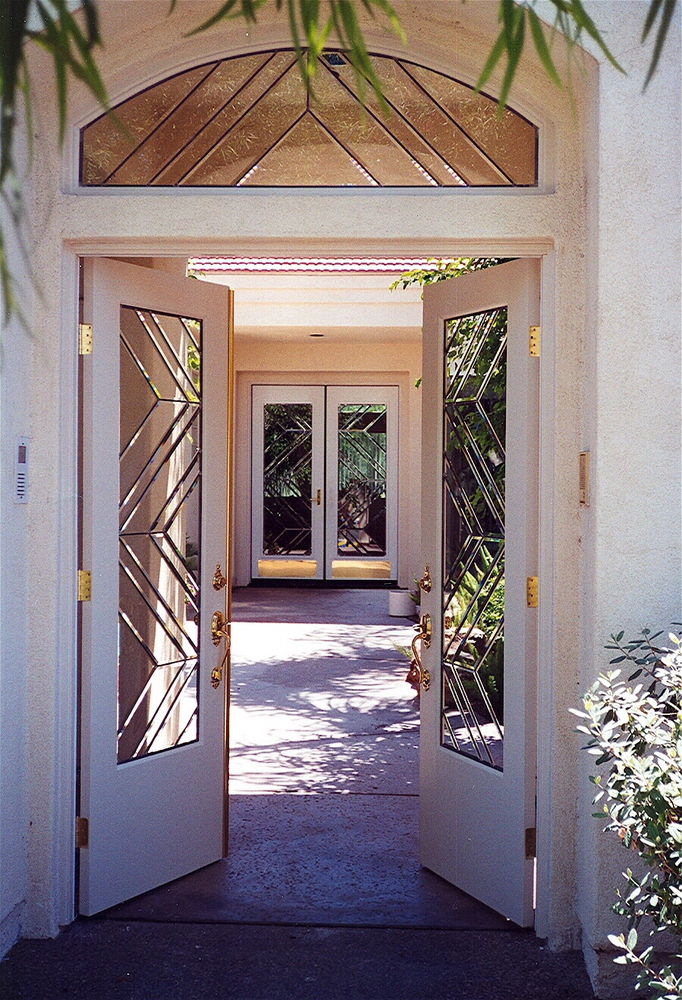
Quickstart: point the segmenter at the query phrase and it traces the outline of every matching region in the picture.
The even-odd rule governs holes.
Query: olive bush
[[[607,820],[605,830],[616,834],[625,848],[636,853],[642,861],[624,872],[625,886],[618,890],[614,911],[627,919],[627,933],[608,937],[619,953],[615,962],[638,966],[637,989],[665,1000],[678,1000],[682,995],[682,807],[682,646],[680,633],[670,633],[671,648],[664,649],[655,644],[661,634],[645,629],[637,639],[623,643],[623,632],[612,636],[609,649],[617,652],[610,664],[623,664],[629,675],[624,680],[622,666],[602,674],[583,698],[583,711],[572,710],[582,720],[577,730],[589,737],[585,749],[595,757],[599,772],[591,778],[596,788],[594,801],[601,809],[593,815]],[[676,955],[657,955],[656,946],[665,931],[673,936]]]

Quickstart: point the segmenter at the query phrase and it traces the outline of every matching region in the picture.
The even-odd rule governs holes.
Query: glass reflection
[[[443,504],[443,626],[442,675],[442,745],[498,769],[503,769],[504,718],[504,622],[505,604],[504,561],[506,380],[506,309],[502,308],[449,321],[446,328],[444,406]]]
[[[122,306],[120,314],[120,460],[118,731],[118,763],[159,752],[197,739],[199,644],[198,626],[200,565],[201,399],[201,329],[199,321]]]

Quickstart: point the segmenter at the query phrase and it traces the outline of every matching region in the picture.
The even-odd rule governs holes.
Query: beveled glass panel
[[[443,437],[443,645],[441,661],[441,745],[498,769],[503,769],[504,729],[504,612],[506,365],[506,308],[501,308],[447,321],[445,347]]]
[[[211,72],[215,64],[209,64],[186,72],[166,80],[160,85],[145,90],[117,106],[114,115],[104,114],[89,125],[82,132],[81,182],[85,185],[103,185],[112,183],[111,176],[124,159],[152,134],[157,125],[181,102],[192,89]],[[135,183],[147,183],[140,178]]]
[[[120,460],[118,730],[118,763],[124,762],[190,742],[197,739],[199,648],[198,626],[200,565],[201,399],[201,324],[196,320],[122,306],[120,313]]]
[[[264,64],[227,103],[217,108],[214,114],[199,131],[194,139],[184,147],[179,147],[173,159],[156,177],[155,183],[161,185],[194,185],[199,182],[193,179],[192,171],[201,164],[225,139],[232,128],[284,74],[295,64],[295,58],[289,51],[267,54]],[[229,151],[225,157],[229,163]]]
[[[313,109],[319,119],[339,141],[343,146],[368,172],[382,186],[405,186],[428,185],[430,180],[411,155],[399,143],[389,130],[393,124],[392,119],[386,119],[385,125],[362,107],[353,92],[340,84],[333,74],[325,69],[316,79]]]
[[[497,166],[503,170],[513,185],[530,186],[537,184],[537,127],[521,115],[507,107],[500,116],[495,101],[463,84],[420,66],[410,65],[409,70],[439,104],[451,115]]]
[[[387,409],[385,404],[343,404],[338,407],[338,475],[337,552],[338,556],[381,556],[386,554]]]
[[[264,409],[263,537],[263,556],[310,556],[312,549],[312,403],[266,403]]]
[[[395,106],[402,109],[415,128],[423,138],[456,172],[469,185],[503,185],[509,183],[499,169],[476,147],[436,101],[414,80],[409,71],[411,66],[390,59],[376,58],[387,99]]]
[[[214,185],[227,186],[238,183],[242,176],[250,169],[289,131],[306,109],[306,94],[297,68],[292,68],[268,91],[253,106],[233,127],[214,149],[189,174],[186,180],[196,185]]]
[[[443,74],[385,56],[372,56],[389,108],[381,106],[369,87],[364,95],[367,107],[363,109],[357,82],[345,56],[337,52],[331,62],[323,55],[316,75],[314,97],[306,93],[291,49],[235,57],[189,70],[145,90],[83,129],[81,179],[83,185],[296,186],[401,186],[532,185],[537,183],[537,128],[509,107],[499,119],[494,100]]]
[[[178,151],[187,147],[214,116],[217,109],[221,109],[230,103],[236,93],[263,64],[267,57],[261,54],[237,60],[226,60],[216,65],[206,76],[156,128],[135,150],[111,176],[110,183],[123,185],[134,184],[152,184],[162,170],[176,156]]]
[[[295,186],[314,182],[314,178],[322,171],[326,177],[333,177],[337,186],[372,186],[373,180],[367,173],[310,114],[306,113],[292,128],[240,181],[240,186],[273,186],[280,184]]]

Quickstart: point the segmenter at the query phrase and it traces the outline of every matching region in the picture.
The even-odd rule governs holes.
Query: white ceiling
[[[300,340],[308,338],[311,333],[320,333],[329,340],[396,342],[415,341],[421,338],[421,290],[417,285],[405,290],[390,291],[389,286],[400,275],[387,273],[370,274],[366,273],[245,273],[204,273],[201,279],[229,286],[235,290],[235,336],[261,339]]]

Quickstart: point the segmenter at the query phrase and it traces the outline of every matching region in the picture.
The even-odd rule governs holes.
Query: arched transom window
[[[498,115],[495,100],[452,78],[406,60],[374,55],[373,59],[389,109],[382,109],[372,94],[362,107],[352,68],[342,53],[328,52],[321,58],[311,97],[302,83],[294,51],[280,50],[225,59],[182,72],[131,97],[84,128],[81,137],[81,184],[88,186],[329,186],[532,186],[537,184],[537,127],[511,108]]]

